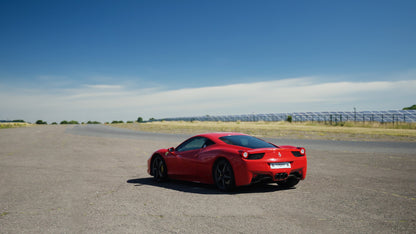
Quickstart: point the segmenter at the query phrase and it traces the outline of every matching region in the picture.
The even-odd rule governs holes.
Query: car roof
[[[239,135],[248,135],[246,134],[235,132],[214,132],[212,133],[208,133],[197,135],[198,136],[206,137],[209,138],[213,138],[217,139],[224,136]]]

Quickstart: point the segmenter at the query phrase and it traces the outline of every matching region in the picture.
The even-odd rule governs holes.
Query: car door
[[[176,148],[175,152],[177,156],[178,164],[178,173],[186,179],[194,181],[198,181],[198,167],[200,164],[198,156],[201,150],[206,146],[207,138],[203,137],[195,137],[188,140]]]

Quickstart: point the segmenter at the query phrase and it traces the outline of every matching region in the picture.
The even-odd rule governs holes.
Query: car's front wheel
[[[224,159],[221,159],[215,163],[213,170],[213,176],[214,182],[216,186],[219,190],[227,192],[233,190],[235,187],[235,182],[233,170],[231,165],[228,161]]]
[[[281,187],[287,188],[291,188],[298,184],[300,180],[299,178],[295,177],[289,177],[289,178],[283,181],[280,181],[276,183]]]
[[[157,157],[156,155],[152,162],[152,174],[154,177],[154,179],[158,182],[165,180],[167,177],[167,168],[165,163],[162,157],[158,155]]]

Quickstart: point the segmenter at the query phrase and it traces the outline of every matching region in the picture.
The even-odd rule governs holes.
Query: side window
[[[214,142],[206,138],[205,144],[201,147],[203,148],[208,147],[208,146],[216,144]]]
[[[186,141],[177,147],[175,150],[179,152],[185,151],[198,149],[206,147],[215,143],[206,138],[202,137],[194,137],[196,138],[192,138]]]

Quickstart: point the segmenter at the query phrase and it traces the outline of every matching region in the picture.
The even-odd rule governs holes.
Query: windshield
[[[227,144],[245,147],[253,149],[262,148],[277,148],[276,146],[257,138],[251,136],[243,135],[233,135],[229,136],[226,136],[218,138]]]

